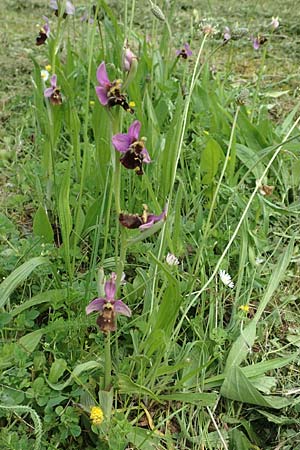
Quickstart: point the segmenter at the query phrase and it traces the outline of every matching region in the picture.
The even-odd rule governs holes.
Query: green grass
[[[84,8],[76,2],[76,18],[55,18],[45,2],[5,0],[1,21],[1,97],[1,176],[0,251],[2,257],[0,295],[1,352],[0,361],[0,444],[6,449],[148,449],[298,449],[299,443],[298,368],[299,340],[299,184],[300,180],[298,94],[299,72],[297,62],[298,11],[293,11],[293,2],[284,5],[274,2],[160,2],[170,27],[152,15],[150,2],[98,2],[101,22],[93,26],[79,21]],[[117,106],[109,109],[101,106],[95,93],[97,66],[105,60],[110,80],[127,77],[120,68],[125,35],[138,58],[137,70],[125,91],[136,104],[133,116]],[[144,165],[145,175],[139,176],[119,163],[120,156],[111,144],[111,136],[126,131],[134,120],[140,120],[152,162]],[[102,333],[96,323],[97,313],[87,316],[84,309],[93,298],[105,296],[104,287],[112,272],[116,272],[117,297],[132,309],[131,318],[118,315],[116,332]],[[144,231],[123,228],[117,219],[120,212],[142,215],[144,203],[157,216],[168,203],[167,219]],[[40,71],[48,63],[57,75],[63,103],[57,107],[44,98]],[[42,14],[50,17],[51,35],[45,46],[35,47],[36,23],[43,24]],[[223,26],[247,28],[247,36],[222,45]],[[174,51],[188,41],[194,53],[188,60],[176,59]],[[258,32],[267,35],[268,41],[256,52],[248,38]],[[101,407],[105,419],[100,425],[93,424],[89,416],[93,406]],[[231,289],[220,281],[219,268],[230,273],[235,286]],[[214,36],[203,36],[202,24],[211,23],[217,30]],[[269,26],[272,15],[280,18],[280,28],[271,34]],[[178,257],[179,265],[169,266],[165,259],[169,251]],[[262,196],[259,185],[274,186],[271,195]],[[125,284],[121,282],[122,271],[126,274]]]

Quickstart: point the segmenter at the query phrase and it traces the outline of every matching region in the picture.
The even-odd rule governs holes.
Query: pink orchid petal
[[[124,134],[120,133],[115,135],[112,137],[112,143],[116,150],[122,153],[126,153],[128,150],[132,142],[128,134]]]
[[[138,140],[139,139],[139,135],[141,127],[141,122],[140,122],[137,120],[136,119],[130,126],[128,130],[128,135],[130,138],[132,143]]]
[[[107,91],[106,89],[100,86],[96,86],[96,88],[95,88],[97,96],[99,100],[102,105],[106,106],[108,102]]]
[[[86,308],[86,313],[87,315],[95,311],[102,311],[104,306],[106,302],[106,299],[102,298],[97,298],[90,302],[89,304]]]
[[[44,90],[44,96],[47,97],[51,97],[51,96],[53,93],[54,89],[51,87]]]
[[[103,61],[99,66],[97,69],[97,79],[100,85],[101,85],[104,87],[110,87],[111,85],[111,83],[109,79],[107,74],[105,62]]]
[[[131,317],[132,314],[130,308],[126,305],[124,304],[122,300],[116,300],[114,304],[114,311],[119,314],[129,317]]]
[[[50,79],[50,83],[52,87],[52,88],[56,88],[57,84],[57,76],[54,74]]]
[[[154,224],[155,223],[154,220],[150,220],[152,221],[146,221],[148,222],[144,224],[140,226],[139,225],[139,229],[143,230],[151,228]]]
[[[71,1],[67,0],[66,5],[66,14],[70,15],[74,15],[75,13],[75,8],[73,4],[72,5]]]
[[[143,154],[143,162],[147,164],[151,162],[151,159],[149,154],[146,148],[144,147],[142,151],[141,152],[142,156]]]
[[[112,273],[111,276],[110,280],[109,280],[105,283],[104,290],[105,290],[106,300],[109,302],[114,301],[116,292],[116,285],[115,280],[116,282],[116,277],[115,273]]]

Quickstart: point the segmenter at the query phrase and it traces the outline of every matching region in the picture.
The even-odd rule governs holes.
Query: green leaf
[[[65,360],[60,358],[54,361],[51,366],[49,375],[48,379],[50,383],[56,383],[63,374],[67,368],[67,364]]]
[[[104,413],[104,417],[109,420],[111,416],[113,407],[113,404],[114,392],[112,388],[110,391],[99,390],[99,404]]]
[[[10,313],[13,318],[18,315],[25,310],[33,306],[39,305],[45,303],[49,303],[53,308],[57,308],[63,306],[64,302],[67,298],[69,299],[73,296],[77,295],[75,291],[71,291],[68,289],[55,289],[46,291],[36,295],[29,300],[26,301],[20,305],[16,306]]]
[[[202,153],[201,157],[200,170],[203,175],[203,180],[202,178],[203,183],[208,185],[212,184],[214,178],[217,172],[219,163],[223,154],[222,150],[218,142],[213,139],[209,139],[208,143]]]
[[[264,396],[256,389],[248,378],[244,374],[241,368],[234,366],[228,370],[220,391],[221,395],[232,400],[271,408],[278,409],[285,407],[291,404],[294,400],[290,401],[284,398],[272,396]]]
[[[253,450],[254,447],[248,439],[243,432],[236,428],[229,432],[230,440],[230,448],[234,449],[243,450]]]
[[[161,401],[156,394],[155,394],[149,389],[132,381],[130,377],[124,374],[119,374],[118,377],[118,382],[119,392],[125,394],[129,394],[146,395],[160,403],[162,403]]]
[[[103,363],[95,361],[88,361],[90,362],[83,363],[76,366],[72,372],[70,376],[66,381],[65,383],[55,384],[51,383],[48,379],[47,381],[50,387],[55,390],[59,390],[60,391],[64,389],[70,384],[73,379],[76,381],[80,374],[85,371],[90,371],[97,368],[103,367]]]
[[[40,205],[34,217],[33,224],[33,232],[35,236],[37,236],[41,237],[44,242],[48,243],[52,243],[54,239],[54,234],[47,214],[43,206],[41,205]]]
[[[48,259],[43,257],[35,257],[24,263],[19,267],[12,272],[0,285],[0,307],[3,307],[6,302],[11,294],[17,287],[20,284],[25,281],[30,274],[31,274],[34,269],[43,264],[50,264]]]
[[[254,343],[256,336],[256,323],[252,320],[243,330],[240,335],[233,344],[228,355],[224,371],[225,373],[233,366],[238,366],[245,359]]]
[[[43,331],[41,330],[36,330],[32,332],[31,332],[20,338],[18,342],[21,346],[24,349],[28,352],[31,353],[33,352],[39,343],[43,335]]]
[[[158,395],[160,400],[173,401],[178,401],[183,403],[187,403],[194,404],[200,407],[207,406],[214,406],[217,401],[218,395],[214,393],[204,393],[178,392],[180,393]]]

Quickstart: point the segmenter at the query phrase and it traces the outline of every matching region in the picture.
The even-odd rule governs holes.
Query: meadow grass
[[[17,39],[17,30],[31,23],[31,40],[24,46],[14,45],[2,31],[11,51],[6,53],[2,67],[19,67],[14,57],[22,51],[26,64],[14,82],[7,73],[2,81],[4,126],[0,136],[2,147],[3,209],[0,216],[2,266],[0,291],[1,353],[0,443],[4,449],[200,449],[300,449],[298,401],[299,199],[300,164],[299,155],[298,72],[292,57],[297,39],[297,13],[292,17],[287,5],[277,11],[255,2],[225,6],[217,2],[104,2],[76,2],[74,12],[67,1],[59,1],[57,17],[47,3],[21,5],[17,0],[5,0],[9,12],[6,20],[13,39]],[[272,27],[272,16],[280,15],[280,27]],[[229,27],[230,39],[224,39],[224,27]],[[46,43],[35,46],[37,35]],[[255,38],[261,43],[258,49],[252,48]]]

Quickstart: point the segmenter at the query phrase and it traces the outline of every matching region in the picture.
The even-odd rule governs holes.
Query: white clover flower
[[[219,270],[219,274],[220,278],[224,285],[228,286],[228,287],[232,288],[234,287],[234,283],[232,282],[231,277],[225,270]]]
[[[41,70],[41,78],[45,81],[47,81],[49,77],[49,72],[46,70]]]
[[[172,253],[168,253],[166,257],[166,260],[167,264],[171,266],[175,265],[179,265],[179,261],[177,257],[173,254]]]

